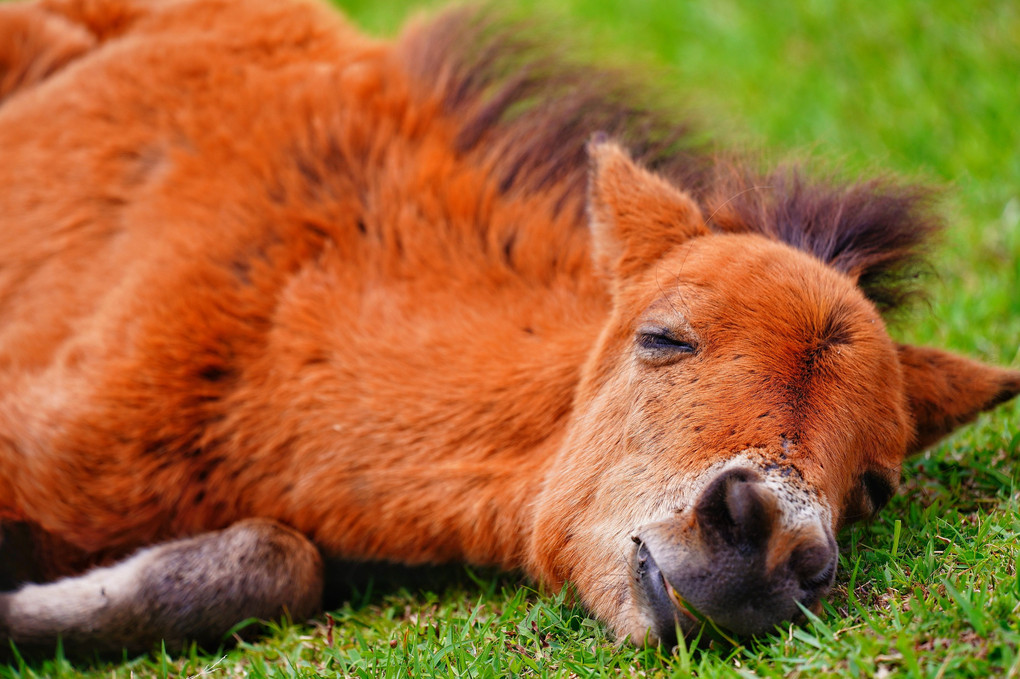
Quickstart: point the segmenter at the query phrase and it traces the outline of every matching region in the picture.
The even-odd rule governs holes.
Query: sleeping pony
[[[738,158],[700,146],[614,74],[544,61],[525,39],[476,13],[456,11],[411,27],[394,43],[367,40],[326,7],[304,2],[201,0],[43,0],[0,6],[0,562],[0,637],[22,645],[65,643],[91,649],[143,649],[192,639],[214,643],[240,619],[314,615],[321,602],[323,556],[417,564],[456,561],[519,569],[554,589],[570,582],[587,608],[624,639],[655,642],[698,629],[701,616],[733,634],[759,634],[817,604],[834,582],[839,526],[872,515],[895,493],[903,459],[1020,391],[1020,374],[890,339],[880,314],[902,303],[922,245],[938,226],[925,191],[893,182],[812,180],[793,167],[762,172]]]

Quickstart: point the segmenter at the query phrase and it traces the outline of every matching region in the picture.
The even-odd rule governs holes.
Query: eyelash
[[[644,349],[652,351],[666,351],[684,353],[694,353],[695,349],[694,345],[689,342],[677,339],[669,333],[665,331],[644,331],[639,333],[638,340],[638,344]]]

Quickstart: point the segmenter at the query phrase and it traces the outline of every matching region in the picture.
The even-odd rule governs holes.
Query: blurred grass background
[[[917,315],[902,330],[904,338],[958,348],[999,363],[1020,361],[1017,348],[1020,331],[1020,246],[1020,4],[1009,0],[968,2],[909,0],[865,5],[847,0],[803,0],[783,5],[732,0],[561,0],[555,3],[521,0],[513,5],[524,15],[540,15],[562,27],[564,36],[601,60],[655,70],[659,87],[676,98],[713,135],[727,144],[775,154],[808,152],[847,168],[850,173],[888,170],[946,187],[944,209],[951,225],[937,261],[939,280],[933,281],[934,314]],[[337,4],[370,33],[393,36],[407,17],[424,8],[442,8],[443,1],[337,0]]]
[[[524,0],[514,6],[525,16],[541,15],[595,59],[651,71],[657,83],[725,144],[776,157],[789,153],[816,155],[853,173],[888,171],[944,186],[948,233],[935,253],[930,302],[896,323],[894,333],[902,340],[942,346],[988,361],[1020,368],[1020,3],[1013,1],[900,0],[885,3],[809,0],[781,4],[726,0],[565,0],[555,4]],[[842,557],[836,587],[822,616],[803,626],[789,626],[768,637],[738,646],[699,651],[619,648],[599,625],[560,598],[536,593],[515,577],[456,570],[432,586],[364,590],[333,615],[336,625],[282,626],[267,638],[225,653],[130,659],[121,664],[75,667],[62,659],[0,668],[0,676],[411,676],[775,676],[1020,676],[1020,432],[1020,404],[1012,403],[907,464],[903,493],[871,525],[854,527],[840,535]],[[369,33],[392,36],[409,15],[441,3],[398,0],[339,0],[337,4]]]

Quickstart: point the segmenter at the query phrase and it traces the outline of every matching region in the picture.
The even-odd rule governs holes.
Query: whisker
[[[687,313],[687,316],[690,316],[690,308],[685,302],[680,287],[680,279],[691,251],[692,251],[694,244],[690,243],[681,264],[680,268],[675,277],[675,286],[677,295],[680,303],[684,308]]]
[[[658,289],[662,296],[667,302],[676,316],[682,320],[684,317],[674,305],[660,283],[659,278],[659,273],[660,269],[657,267],[655,271],[655,282]]]
[[[718,206],[708,218],[705,222],[711,222],[717,213],[728,204],[737,198],[749,192],[765,189],[772,189],[773,187],[769,185],[764,185],[760,186],[754,186],[743,190],[735,194]]]

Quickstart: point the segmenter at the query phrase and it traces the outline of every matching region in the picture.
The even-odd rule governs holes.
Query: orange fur
[[[248,517],[269,517],[297,529],[328,555],[418,563],[457,560],[521,569],[554,585],[573,579],[589,606],[619,632],[640,638],[649,621],[634,605],[625,547],[638,527],[684,510],[717,469],[740,454],[794,469],[832,518],[819,535],[860,512],[861,474],[872,470],[895,484],[902,457],[1020,390],[1018,374],[953,359],[951,369],[891,342],[866,287],[877,264],[848,250],[836,256],[785,241],[771,196],[728,202],[744,177],[721,164],[688,181],[681,170],[649,172],[614,144],[592,144],[591,232],[585,228],[575,184],[586,171],[580,145],[548,165],[529,144],[547,128],[482,125],[487,100],[456,101],[454,72],[416,73],[413,56],[427,51],[430,29],[417,26],[393,44],[366,40],[323,6],[302,2],[45,0],[0,8],[0,149],[0,520],[31,527],[44,580],[118,558],[140,547],[225,527]],[[649,323],[691,340],[695,354],[655,366],[634,352],[635,333]],[[898,206],[898,195],[860,186],[831,200]],[[785,562],[802,541],[780,535],[770,568]],[[689,517],[674,533],[697,548]],[[907,252],[909,239],[885,246]]]

